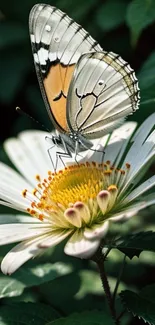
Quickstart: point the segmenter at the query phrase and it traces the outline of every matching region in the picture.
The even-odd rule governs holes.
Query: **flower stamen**
[[[106,217],[115,204],[118,194],[118,187],[120,183],[126,175],[126,171],[117,169],[113,166],[109,160],[105,163],[99,164],[95,162],[89,163],[91,162],[84,163],[77,165],[72,165],[64,168],[64,169],[54,173],[48,170],[48,177],[42,181],[38,174],[37,177],[39,181],[37,186],[33,191],[33,196],[36,199],[32,201],[32,195],[26,190],[23,191],[23,196],[30,200],[31,204],[31,208],[28,210],[30,214],[42,220],[47,219],[59,227],[64,228],[64,227],[71,228],[79,228],[87,226],[90,227],[96,222],[98,223]],[[128,163],[127,166],[129,170]]]

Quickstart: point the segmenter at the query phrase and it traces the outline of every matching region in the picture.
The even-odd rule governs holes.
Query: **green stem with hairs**
[[[107,276],[105,269],[105,259],[103,253],[102,255],[102,250],[100,247],[98,251],[92,259],[98,266],[99,271],[101,280],[102,281],[102,285],[104,290],[107,302],[109,307],[110,313],[114,321],[114,324],[116,325],[120,325],[120,322],[118,318],[117,317],[114,303],[110,288]]]

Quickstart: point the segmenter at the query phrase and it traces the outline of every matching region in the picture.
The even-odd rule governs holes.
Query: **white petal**
[[[2,184],[6,183],[7,186],[13,186],[19,189],[28,188],[28,189],[30,188],[30,184],[18,173],[10,167],[1,162],[0,163],[0,182],[4,183]]]
[[[155,150],[153,150],[149,153],[151,154],[147,154],[144,161],[142,161],[140,155],[138,151],[137,154],[139,157],[139,161],[135,167],[134,163],[132,166],[131,164],[131,169],[127,176],[126,180],[125,178],[125,183],[122,183],[118,185],[122,187],[122,189],[119,193],[119,195],[123,195],[121,194],[127,191],[128,187],[132,184],[133,184],[135,188],[135,186],[142,178],[146,172],[155,156]],[[143,148],[140,149],[143,151]],[[151,145],[150,148],[152,148]]]
[[[3,245],[21,241],[25,240],[42,235],[43,234],[49,234],[51,231],[51,226],[50,224],[46,224],[40,223],[42,224],[35,223],[25,224],[21,224],[17,223],[19,224],[6,224],[0,225],[0,245]]]
[[[135,157],[133,157],[133,161],[131,165],[132,168],[130,172],[135,174],[138,169],[143,165],[147,163],[145,162],[148,161],[148,157],[150,157],[149,160],[152,156],[152,154],[155,154],[155,131],[153,131],[146,140],[140,148],[137,143],[137,151]]]
[[[19,139],[11,138],[5,141],[4,146],[5,150],[16,167],[34,187],[36,183],[35,175],[39,173],[41,177],[46,177],[47,173],[51,166],[46,147],[45,135],[49,134],[44,132],[38,131],[25,131],[19,135]],[[44,141],[44,147],[42,146]]]
[[[105,149],[104,161],[110,160],[112,164],[115,164],[115,168],[117,166],[124,152],[129,141],[131,136],[133,133],[135,129],[137,124],[134,122],[128,122],[126,123],[117,129],[113,131],[113,132],[107,145]]]
[[[1,269],[4,274],[8,274],[9,275],[16,271],[20,266],[33,257],[34,257],[42,251],[38,246],[43,239],[45,237],[41,236],[41,237],[36,239],[26,241],[19,244],[12,249],[3,259],[1,265]]]
[[[60,231],[51,232],[51,237],[47,238],[47,239],[45,238],[39,245],[40,248],[46,248],[57,245],[59,243],[65,239],[71,232],[72,231],[62,231],[58,230]]]
[[[38,170],[34,168],[33,162],[31,159],[30,153],[26,150],[22,143],[18,139],[12,138],[11,138],[7,140],[6,141],[4,144],[5,149],[10,158],[16,167],[27,180],[28,180],[34,187],[36,183],[35,179],[35,176],[38,172]]]
[[[46,138],[47,136],[51,136],[50,134],[46,132],[40,131],[30,130],[32,131],[25,131],[20,133],[19,135],[19,139],[22,140],[22,141],[24,145],[30,152],[30,154],[33,160],[32,161],[33,163],[36,167],[36,169],[42,178],[44,178],[47,176],[47,172],[50,168],[51,170],[51,163],[48,155],[47,148],[47,143]]]
[[[125,209],[121,212],[117,214],[114,214],[112,218],[111,216],[108,220],[110,221],[110,220],[114,222],[121,222],[128,221],[126,220],[133,216],[137,214],[137,212],[141,210],[142,209],[143,209],[148,206],[147,202],[143,201],[144,202],[139,202],[136,204],[131,205],[129,208]]]
[[[11,168],[0,162],[0,204],[8,206],[10,206],[19,210],[24,211],[29,206],[29,202],[28,200],[23,198],[22,193],[22,191],[26,188],[32,192],[32,188],[28,182],[15,171]],[[5,201],[6,202],[1,202],[1,200]]]
[[[90,240],[98,239],[102,239],[107,233],[109,226],[109,221],[105,221],[103,224],[95,226],[91,229],[92,228],[86,228],[84,231],[84,237]]]
[[[0,203],[7,206],[7,204],[5,204],[5,201],[12,204],[12,208],[17,209],[21,211],[26,211],[26,209],[30,206],[30,202],[26,199],[23,198],[21,194],[16,191],[12,189],[9,189],[9,185],[6,190],[6,188],[0,188],[0,199],[4,201],[3,204],[1,201]]]
[[[90,141],[94,144],[93,145],[92,149],[85,152],[86,156],[78,162],[84,163],[82,162],[89,161],[94,161],[100,163],[102,163],[104,158],[104,161],[109,160],[113,163],[115,163],[115,167],[119,162],[124,152],[132,134],[133,134],[137,124],[134,122],[127,122],[112,132],[111,136],[107,135],[99,139],[92,140]]]
[[[4,224],[21,223],[40,223],[40,224],[42,223],[39,219],[35,218],[31,217],[33,216],[21,215],[16,215],[0,214],[0,224]]]
[[[86,259],[91,257],[96,251],[99,246],[100,242],[100,240],[89,240],[84,237],[83,232],[78,232],[77,230],[69,240],[65,246],[64,251],[67,255],[76,256],[74,257],[84,258]]]
[[[150,135],[150,133],[152,129],[155,125],[155,114],[152,114],[141,126],[137,131],[135,135],[132,139],[133,143],[126,156],[122,165],[122,168],[124,168],[126,163],[128,163],[132,166],[128,175],[128,180],[125,185],[126,189],[130,184],[133,179],[134,183],[140,180],[137,176],[141,170],[146,165],[147,165],[152,158],[155,154],[155,134],[154,130]]]
[[[88,159],[87,160],[85,159],[85,161],[91,161],[99,163],[102,163],[104,159],[104,155],[105,153],[104,149],[105,149],[103,145],[101,143],[99,144],[95,147],[95,149],[92,148],[93,151],[94,149],[94,152],[90,150],[89,149],[89,154],[87,156]],[[84,162],[84,160],[80,162],[84,163],[82,162]]]
[[[149,194],[146,196],[145,196],[142,198],[145,203],[145,207],[147,207],[155,204],[155,193],[151,193]]]
[[[105,136],[100,139],[91,140],[92,144],[93,142],[93,147],[89,150],[85,151],[84,154],[83,158],[79,159],[79,163],[84,163],[88,161],[91,162],[91,161],[99,163],[102,163],[104,158],[104,150],[106,142],[108,138],[108,134],[107,136]]]
[[[154,113],[150,115],[141,125],[136,132],[132,140],[132,141],[137,143],[138,146],[142,145],[145,140],[148,136],[150,132],[153,128],[155,124],[155,113]]]
[[[144,193],[150,189],[154,186],[155,186],[155,176],[153,176],[140,185],[135,189],[123,200],[123,204],[126,204],[130,202],[140,196]]]

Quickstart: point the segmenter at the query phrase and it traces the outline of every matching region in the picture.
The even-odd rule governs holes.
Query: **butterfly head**
[[[75,153],[75,149],[77,151],[77,155],[80,152],[90,149],[93,145],[93,143],[89,140],[85,138],[80,134],[77,132],[72,132],[68,134],[60,133],[56,132],[58,133],[56,135],[52,135],[52,140],[53,144],[60,148],[64,149],[70,152]]]

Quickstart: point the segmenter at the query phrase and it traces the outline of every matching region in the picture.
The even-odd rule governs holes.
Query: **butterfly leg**
[[[94,153],[98,152],[96,153],[101,154],[100,157],[100,159],[99,158],[98,156],[98,162],[100,160],[101,161],[101,164],[104,160],[104,153],[105,155],[104,146],[103,148],[100,144],[100,148],[96,149],[98,148],[95,149],[89,148],[83,143],[81,143],[83,147],[87,150],[93,151]]]
[[[52,158],[52,151],[53,147],[55,147],[55,145],[51,147],[47,150],[48,154],[50,158],[50,160],[52,164],[54,171],[56,171],[58,167],[59,161],[59,159],[64,167],[66,166],[64,161],[63,158],[63,157],[66,158],[70,158],[72,157],[71,153],[70,155],[68,151],[68,153],[58,151],[54,152],[55,158],[55,160],[53,156]]]
[[[77,140],[75,143],[75,161],[78,165],[79,163],[77,159],[78,154],[79,156],[78,148],[79,150],[79,144]]]
[[[98,152],[96,153],[101,154],[100,156],[100,160],[98,157],[98,161],[99,159],[101,164],[102,162],[103,164],[105,152],[103,146],[101,151],[101,149],[89,149],[92,150],[94,152]]]
[[[52,142],[53,144],[47,151],[54,170],[56,171],[60,160],[63,167],[65,167],[65,163],[63,159],[64,158],[71,158],[72,156],[72,154],[68,144],[66,143],[62,137],[58,136],[54,136],[50,137],[46,137],[46,140],[51,143]],[[52,149],[54,148],[61,148],[59,149],[63,151],[58,151]],[[52,156],[52,152],[53,150],[53,155]]]
[[[47,151],[51,162],[53,167],[54,171],[56,171],[56,167],[58,162],[57,154],[56,157],[55,164],[53,158],[52,157],[52,153],[51,155],[52,151],[52,149],[56,146],[54,145],[50,147],[50,149],[49,147]]]

